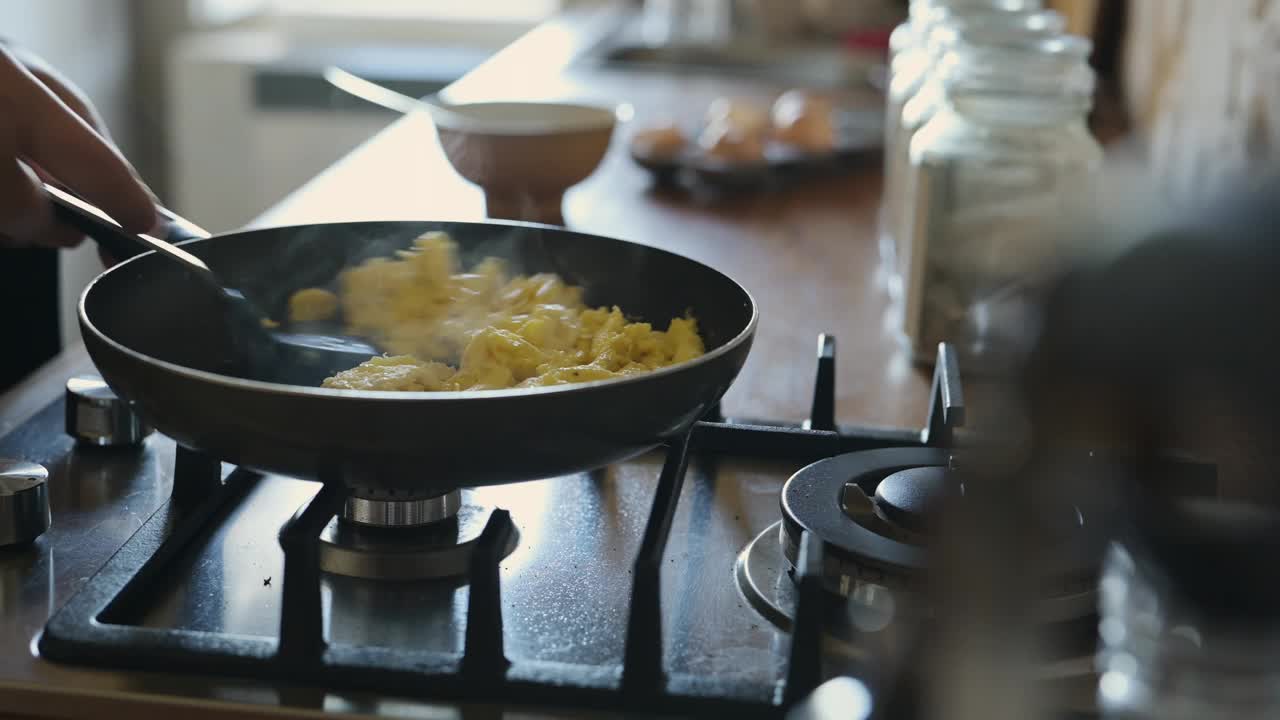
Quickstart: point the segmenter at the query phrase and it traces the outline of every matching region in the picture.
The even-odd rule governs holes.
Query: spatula
[[[229,286],[201,259],[168,241],[145,234],[133,234],[125,230],[100,209],[60,188],[44,183],[58,220],[85,233],[109,254],[122,259],[153,250],[189,271],[196,280],[209,289],[222,306],[235,349],[242,354],[242,365],[251,378],[287,384],[316,385],[336,372],[354,367],[380,352],[368,341],[344,335],[285,332],[271,329],[270,317],[239,290]],[[164,214],[169,220],[168,237],[176,241],[210,237],[209,233],[165,209]]]

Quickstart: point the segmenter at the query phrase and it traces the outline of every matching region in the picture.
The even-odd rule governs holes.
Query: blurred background
[[[46,0],[0,3],[2,34],[42,55],[82,87],[98,105],[121,146],[166,203],[215,232],[242,226],[394,119],[394,115],[333,90],[319,74],[324,66],[335,63],[411,94],[423,95],[444,87],[543,20],[570,5],[589,4],[597,0]],[[1280,3],[1273,0],[1058,0],[1049,4],[1068,17],[1069,30],[1095,39],[1094,63],[1101,79],[1094,126],[1109,134],[1134,138],[1161,193],[1178,203],[1207,195],[1273,157],[1280,130],[1280,39]],[[889,31],[905,14],[905,0],[761,0],[740,3],[777,20],[790,9],[823,14],[850,30]],[[81,286],[99,270],[93,249],[84,248],[63,258],[64,335],[77,332],[69,313]],[[701,0],[635,1],[651,10],[712,5]]]

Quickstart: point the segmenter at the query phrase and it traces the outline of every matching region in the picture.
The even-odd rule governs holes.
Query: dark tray
[[[630,152],[633,161],[653,175],[656,181],[666,184],[701,185],[724,187],[762,186],[781,180],[828,174],[834,171],[863,167],[869,161],[879,157],[883,147],[883,111],[877,110],[836,110],[836,145],[828,152],[808,152],[787,144],[771,140],[766,143],[763,162],[733,162],[707,156],[701,149],[689,144],[674,156],[656,157]]]

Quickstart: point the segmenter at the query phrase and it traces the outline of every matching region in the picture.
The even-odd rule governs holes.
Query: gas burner
[[[785,483],[781,495],[783,552],[794,564],[801,532],[810,531],[823,540],[829,552],[823,582],[829,591],[848,597],[860,580],[894,587],[913,586],[927,566],[926,536],[921,531],[927,523],[927,508],[935,498],[928,490],[943,490],[946,486],[939,480],[950,460],[950,451],[927,448],[894,448],[841,455],[802,468]]]
[[[797,472],[784,485],[781,496],[782,520],[763,531],[739,555],[736,574],[740,589],[757,610],[782,627],[788,627],[794,615],[796,592],[792,578],[801,536],[806,530],[822,540],[826,550],[822,584],[833,597],[847,599],[852,606],[873,608],[885,592],[913,594],[920,586],[927,566],[932,506],[947,492],[951,452],[932,448],[892,448],[845,454],[811,464]],[[1053,582],[1046,587],[1041,617],[1048,623],[1090,617],[1095,612],[1096,548],[1069,536],[1063,543]]]
[[[435,498],[396,501],[361,498],[354,504],[349,500],[342,515],[331,520],[320,534],[320,569],[329,573],[368,579],[389,580],[419,580],[461,576],[467,573],[474,547],[495,507],[476,502],[470,490],[455,491]],[[513,533],[512,538],[501,555],[509,555],[517,546],[518,534]],[[353,522],[348,516],[353,514],[360,519]],[[367,520],[388,520],[380,523],[372,523]],[[432,522],[425,519],[434,515],[437,519]]]
[[[341,515],[343,520],[357,525],[382,528],[409,528],[435,524],[456,516],[461,506],[461,490],[455,490],[440,495],[417,498],[401,498],[357,491],[346,500]]]

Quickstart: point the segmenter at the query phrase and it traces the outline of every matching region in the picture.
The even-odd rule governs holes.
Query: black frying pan
[[[738,283],[703,264],[648,246],[551,227],[516,223],[376,222],[315,225],[246,231],[184,243],[185,248],[275,316],[282,318],[289,294],[304,287],[330,284],[341,269],[368,257],[389,255],[429,229],[445,230],[459,243],[465,265],[487,255],[503,256],[519,272],[554,272],[584,288],[589,305],[618,305],[631,316],[662,326],[692,309],[707,345],[707,355],[690,362],[631,378],[536,389],[454,393],[359,392],[264,382],[239,365],[216,301],[186,270],[152,252],[125,261],[101,275],[83,292],[78,313],[87,349],[105,380],[149,422],[180,443],[239,465],[378,492],[433,494],[457,488],[540,478],[587,470],[636,455],[685,430],[727,391],[746,359],[757,322],[756,303]]]

